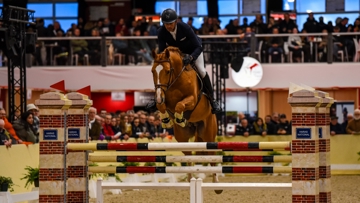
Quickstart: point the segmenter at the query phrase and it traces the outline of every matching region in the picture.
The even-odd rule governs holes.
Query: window
[[[58,17],[78,17],[78,3],[56,3],[55,6],[55,16]]]
[[[197,14],[199,15],[203,15],[207,16],[208,14],[208,10],[206,9],[208,9],[207,5],[207,1],[199,0],[197,2]]]
[[[297,12],[325,12],[325,0],[296,0],[296,6]]]
[[[359,0],[345,0],[345,11],[359,11],[360,9],[360,4]]]
[[[284,1],[283,2],[283,10],[286,11],[293,11],[294,9],[294,0],[286,0]]]
[[[238,0],[219,0],[218,3],[219,11],[219,15],[230,14],[238,14]]]
[[[174,9],[175,11],[175,1],[156,1],[155,6],[155,12],[161,14],[165,9],[170,8]]]
[[[40,18],[49,17],[53,17],[53,4],[51,3],[28,3],[27,8],[31,10],[35,10],[35,11],[34,15],[36,19],[37,18],[42,17]]]
[[[266,6],[266,0],[261,0],[260,4],[261,8],[260,12],[261,10],[261,14],[266,14],[266,9],[267,11]]]
[[[340,13],[336,14],[315,14],[314,17],[318,22],[319,17],[322,16],[324,17],[324,21],[327,25],[328,21],[331,21],[335,26],[335,22],[336,18],[341,17],[348,17],[349,19],[349,24],[353,24],[356,19],[357,17],[358,19],[359,14],[355,13]],[[303,24],[307,21],[308,15],[306,14],[301,14],[297,16],[297,22],[300,32],[303,28]]]
[[[44,26],[47,27],[50,25],[53,25],[53,20],[51,19],[44,19]]]

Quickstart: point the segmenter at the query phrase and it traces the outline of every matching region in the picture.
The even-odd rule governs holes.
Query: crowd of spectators
[[[107,141],[122,140],[145,138],[152,140],[155,138],[172,138],[174,135],[173,129],[166,129],[162,128],[159,112],[151,113],[143,111],[135,112],[131,110],[123,112],[110,113],[103,109],[98,113],[96,108],[91,107],[88,114],[89,134],[89,140],[103,140]],[[11,123],[7,120],[5,109],[0,108],[0,144],[9,147],[14,144],[30,144],[39,142],[39,128],[41,124],[39,117],[39,110],[33,103],[27,106],[27,111],[23,113]],[[275,113],[266,116],[265,120],[259,117],[248,117],[239,112],[238,117],[239,123],[235,125],[234,131],[227,134],[231,136],[244,136],[246,137],[254,135],[264,136],[271,135],[292,135],[292,129],[291,121],[287,120],[286,115]],[[350,112],[345,114],[343,123],[338,123],[338,117],[332,115],[330,124],[330,134],[333,136],[339,134],[347,134],[360,135],[360,109],[356,109],[353,116]]]
[[[256,50],[262,52],[262,57],[261,62],[283,62],[285,54],[291,53],[291,59],[285,57],[286,60],[300,62],[327,61],[328,43],[328,36],[311,36],[311,33],[339,33],[339,35],[333,35],[333,60],[337,61],[344,60],[344,54],[347,60],[358,60],[354,58],[359,37],[358,33],[354,33],[354,35],[341,35],[341,33],[359,32],[360,28],[360,18],[356,19],[355,22],[349,22],[349,19],[345,17],[338,17],[335,22],[324,22],[323,16],[316,20],[311,12],[304,24],[302,30],[298,30],[298,26],[294,20],[292,20],[288,14],[284,14],[284,19],[275,20],[271,16],[265,24],[263,16],[257,15],[253,22],[248,22],[247,18],[243,18],[243,22],[240,23],[238,19],[233,19],[224,27],[220,27],[220,21],[216,18],[205,17],[202,25],[198,28],[193,26],[193,18],[190,17],[186,23],[199,35],[230,35],[238,35],[238,38],[224,38],[220,39],[231,42],[235,41],[241,44],[240,48],[244,51],[244,55],[248,54],[250,50],[250,40],[253,33],[259,34],[298,33],[309,33],[309,36],[273,37],[263,37],[257,38]],[[51,25],[44,27],[44,19],[37,19],[36,24],[36,29],[39,37],[77,37],[81,36],[94,37],[105,36],[112,37],[116,36],[120,38],[107,41],[108,58],[112,60],[111,54],[117,53],[125,55],[125,65],[130,63],[137,64],[141,63],[150,64],[152,60],[151,54],[151,50],[158,48],[156,40],[142,39],[125,40],[120,36],[156,36],[159,23],[154,23],[152,18],[146,19],[144,16],[141,20],[135,21],[129,21],[126,19],[120,19],[116,22],[112,22],[107,18],[96,21],[85,22],[79,17],[78,24],[74,24],[69,28],[63,29],[58,21]],[[86,57],[90,65],[100,65],[101,51],[101,45],[100,40],[87,40],[83,39],[59,40],[50,40],[38,41],[37,50],[33,58],[33,65],[64,65],[69,63],[68,58],[76,53],[79,57],[78,64],[72,65],[84,64],[83,58]],[[183,21],[180,16],[177,21]],[[206,41],[211,39],[203,39]]]

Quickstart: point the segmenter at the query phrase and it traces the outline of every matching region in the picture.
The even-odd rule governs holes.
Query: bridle
[[[173,78],[174,71],[174,67],[173,69],[170,59],[166,59],[164,60],[154,60],[154,63],[158,63],[160,64],[165,63],[169,63],[170,65],[170,73],[169,78],[167,84],[161,84],[163,83],[158,84],[154,84],[155,86],[155,90],[159,88],[164,92],[164,94],[170,89],[172,85],[176,82],[184,71],[186,67],[187,66],[183,66],[182,70],[180,72],[175,78],[174,80],[170,80]],[[159,75],[158,76],[159,78]]]

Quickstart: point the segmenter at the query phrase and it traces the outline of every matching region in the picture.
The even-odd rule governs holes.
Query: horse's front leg
[[[189,96],[184,99],[176,104],[175,109],[175,123],[182,127],[185,127],[186,123],[186,119],[183,116],[184,111],[188,110],[192,110],[195,106],[195,100],[194,96]]]
[[[162,128],[172,128],[173,124],[173,121],[171,120],[169,115],[167,111],[166,110],[166,105],[164,104],[157,104],[157,107],[160,112],[160,116],[162,124]]]

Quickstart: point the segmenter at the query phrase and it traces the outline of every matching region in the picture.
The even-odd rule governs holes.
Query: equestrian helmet
[[[176,21],[177,19],[177,14],[175,10],[169,8],[165,10],[164,10],[161,16],[161,19],[163,23],[172,23]]]

